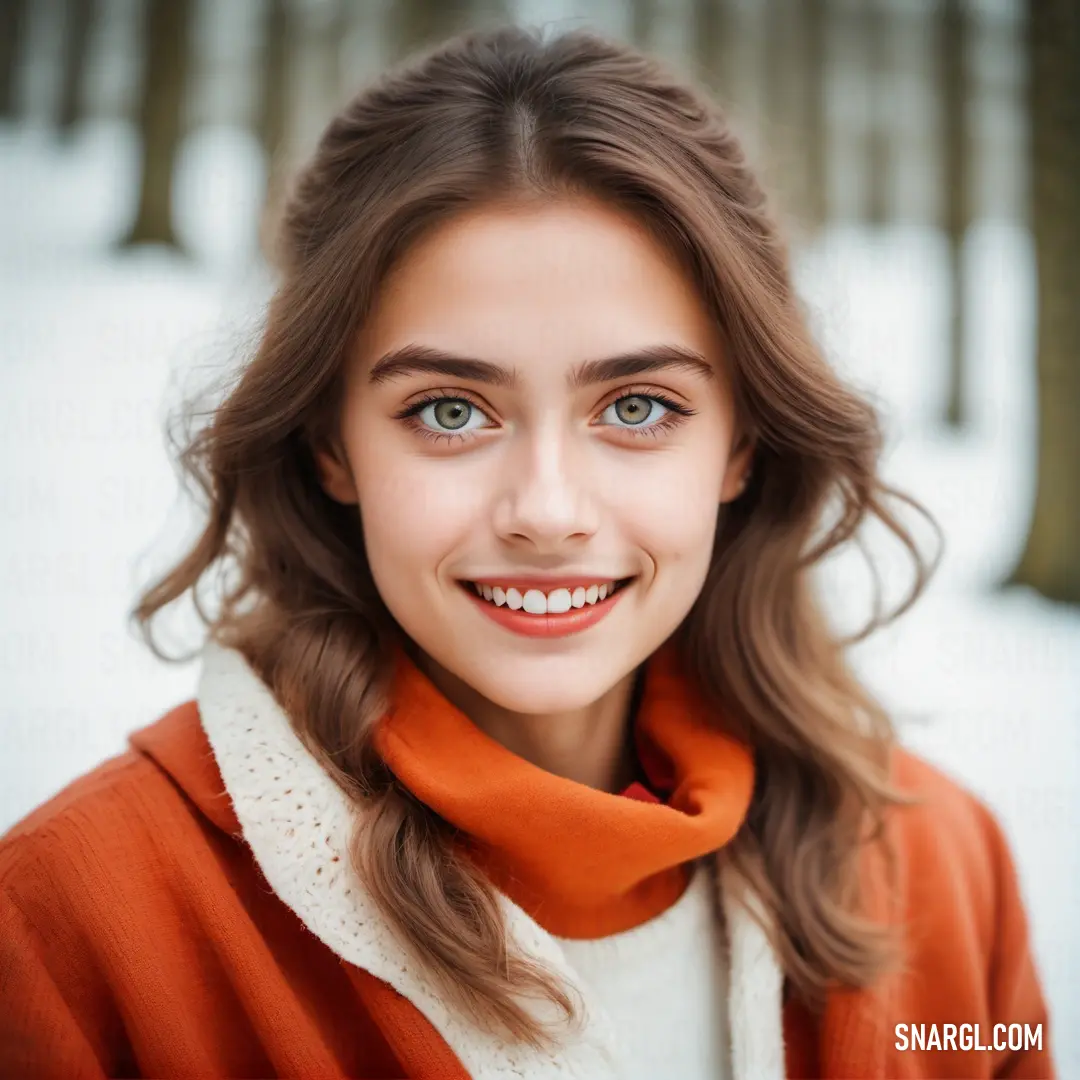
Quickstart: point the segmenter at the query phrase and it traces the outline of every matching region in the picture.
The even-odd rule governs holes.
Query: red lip
[[[609,613],[629,586],[623,586],[601,601],[560,614],[532,615],[520,610],[515,611],[504,605],[500,607],[476,594],[470,586],[462,585],[463,590],[475,605],[494,622],[506,629],[525,637],[561,637],[582,632],[597,623]],[[595,578],[588,582],[594,584]]]

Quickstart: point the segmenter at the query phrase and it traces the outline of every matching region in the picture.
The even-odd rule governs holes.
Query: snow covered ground
[[[0,663],[5,691],[0,710],[0,831],[66,783],[124,747],[125,735],[194,693],[195,667],[162,665],[128,631],[125,618],[138,586],[168,562],[192,527],[165,451],[162,422],[180,392],[202,384],[251,345],[267,284],[254,259],[254,200],[260,181],[258,152],[244,135],[206,128],[187,142],[178,191],[178,216],[194,262],[159,252],[109,254],[131,208],[132,143],[122,127],[95,123],[62,149],[44,131],[0,129]],[[944,265],[941,239],[930,231],[903,229],[873,239],[854,229],[836,229],[799,261],[800,279],[822,336],[842,370],[877,399],[889,424],[888,477],[924,502],[944,526],[948,546],[938,578],[915,610],[853,653],[858,669],[898,719],[907,742],[972,788],[996,810],[1012,844],[1031,918],[1035,949],[1053,1012],[1060,1075],[1080,1074],[1080,932],[1080,612],[1055,607],[1023,591],[994,591],[1022,547],[1034,487],[1031,254],[1024,234],[1008,223],[976,229],[967,248],[975,308],[970,341],[973,427],[964,437],[945,434],[935,424],[943,394]],[[838,620],[855,619],[865,601],[867,580],[856,557],[843,557],[824,576]],[[892,593],[902,566],[887,546],[880,549]]]

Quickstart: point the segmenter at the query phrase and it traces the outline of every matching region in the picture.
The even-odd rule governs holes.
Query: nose
[[[521,436],[520,442],[508,456],[500,494],[495,507],[495,529],[500,538],[519,545],[527,545],[539,554],[558,554],[568,543],[585,540],[595,534],[598,527],[598,507],[591,493],[588,472],[571,445],[572,439],[566,431],[558,431],[554,423],[544,430]]]

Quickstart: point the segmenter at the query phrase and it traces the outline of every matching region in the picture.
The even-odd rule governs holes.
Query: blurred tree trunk
[[[800,37],[798,0],[762,0],[763,38],[762,120],[764,155],[767,173],[784,207],[797,206],[802,192],[798,129],[799,117],[799,65],[798,46]]]
[[[18,107],[17,86],[28,12],[27,0],[0,0],[0,118],[14,118]]]
[[[1037,491],[1028,543],[1010,582],[1029,585],[1048,598],[1080,605],[1080,292],[1076,272],[1080,236],[1080,8],[1074,0],[1028,0],[1028,66],[1032,156],[1031,215],[1038,286],[1037,366],[1039,418]]]
[[[648,50],[653,48],[657,17],[657,0],[631,0],[631,40],[639,49]]]
[[[868,67],[865,75],[868,85],[870,110],[866,135],[866,194],[865,217],[872,226],[879,227],[888,223],[890,215],[890,174],[892,153],[890,123],[891,102],[887,100],[886,81],[892,72],[888,33],[889,13],[883,0],[863,0],[862,21]]]
[[[63,17],[62,54],[62,80],[57,122],[58,129],[63,136],[70,136],[78,122],[82,117],[84,88],[95,9],[94,0],[66,0]]]
[[[824,227],[828,219],[829,173],[829,128],[827,106],[827,83],[829,71],[829,51],[828,47],[830,7],[829,0],[806,0],[803,4],[804,32],[805,110],[804,114],[805,184],[802,218],[809,231],[816,232]]]
[[[266,185],[259,229],[260,248],[268,259],[273,260],[273,247],[278,221],[285,199],[286,143],[288,130],[290,90],[289,35],[291,21],[287,0],[265,0],[264,36],[262,46],[259,96],[255,127],[263,151],[266,164]]]
[[[506,8],[502,2],[478,3],[474,0],[396,0],[389,9],[387,35],[391,60],[398,59],[414,49],[431,45],[466,29],[506,19]]]
[[[963,254],[964,241],[971,219],[971,187],[970,178],[971,152],[969,126],[967,122],[968,82],[966,67],[967,27],[963,0],[942,0],[938,26],[942,121],[941,128],[941,145],[944,205],[944,225],[948,248],[949,295],[948,378],[945,418],[947,425],[960,429],[965,422],[965,347],[967,319]]]
[[[737,94],[737,82],[734,64],[734,54],[736,29],[730,0],[692,0],[691,12],[694,59],[698,76],[703,83],[716,93],[722,108],[730,110]]]
[[[289,14],[287,0],[264,0],[265,16],[259,103],[256,125],[259,139],[268,160],[272,160],[282,144],[286,133],[288,93],[288,50]]]
[[[767,134],[765,141],[771,175],[786,203],[794,209],[795,217],[791,224],[799,234],[813,233],[824,221],[826,131],[825,116],[825,0],[765,0],[764,71],[764,109]]]
[[[335,109],[340,103],[345,85],[346,75],[343,57],[344,45],[349,35],[352,10],[348,0],[333,0],[328,13],[320,27],[320,51],[324,58],[322,65],[325,96]]]
[[[180,249],[173,225],[172,198],[174,164],[183,134],[185,101],[191,66],[191,39],[194,0],[148,0],[145,10],[143,73],[138,123],[141,139],[141,177],[138,208],[133,226],[122,243],[125,247],[143,243],[162,243]]]

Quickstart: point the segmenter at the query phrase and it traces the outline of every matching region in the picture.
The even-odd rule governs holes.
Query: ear
[[[358,497],[350,468],[341,450],[322,448],[313,453],[322,488],[329,497],[342,504],[349,505],[358,503]]]
[[[746,488],[753,462],[755,444],[749,438],[743,438],[736,446],[729,457],[723,478],[719,503],[731,502],[740,496]]]

